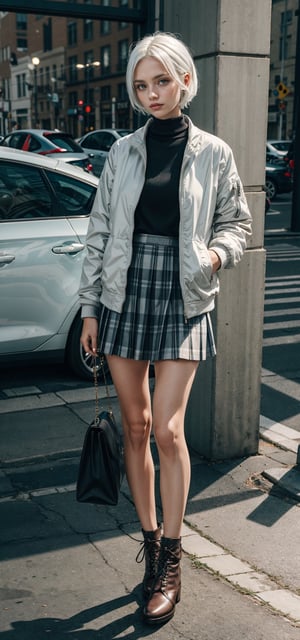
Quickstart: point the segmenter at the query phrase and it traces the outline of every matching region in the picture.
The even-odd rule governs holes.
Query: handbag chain
[[[94,421],[96,425],[99,423],[99,402],[98,381],[98,377],[97,373],[98,369],[97,362],[97,356],[94,356],[93,361],[93,373],[95,392],[95,419]],[[111,403],[111,398],[108,385],[105,371],[104,360],[104,356],[100,355],[100,363],[102,374],[104,380],[107,398],[109,401],[108,409],[111,416],[114,419]]]

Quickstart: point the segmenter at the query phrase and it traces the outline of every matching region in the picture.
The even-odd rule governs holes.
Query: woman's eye
[[[169,81],[169,79],[165,78],[164,79],[160,79],[159,82],[160,85],[164,85],[168,83]]]
[[[135,88],[137,88],[135,89],[141,91],[145,89],[145,84],[137,84]]]

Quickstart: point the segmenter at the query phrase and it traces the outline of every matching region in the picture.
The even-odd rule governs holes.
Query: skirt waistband
[[[179,243],[178,238],[170,236],[165,236],[149,234],[134,234],[133,239],[133,244],[150,244],[167,246],[171,246],[178,247]]]

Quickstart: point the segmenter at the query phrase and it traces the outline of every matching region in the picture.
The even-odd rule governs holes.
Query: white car
[[[287,153],[288,152],[291,141],[289,140],[268,140],[266,143],[266,149],[267,159],[271,159],[273,157],[277,158],[281,160],[283,159],[283,158]]]
[[[82,137],[76,140],[88,155],[93,155],[93,171],[95,175],[100,176],[109,151],[113,143],[118,139],[132,132],[130,129],[97,129],[86,134]]]
[[[86,171],[93,172],[93,154],[85,154],[79,144],[68,134],[59,130],[35,129],[23,129],[14,131],[5,136],[0,142],[1,146],[17,149],[38,154],[45,157],[60,157],[60,159],[80,167]]]
[[[99,180],[93,175],[63,161],[42,157],[36,154],[0,147],[0,360],[12,362],[14,358],[41,358],[65,359],[77,376],[90,378],[92,374],[91,358],[85,356],[80,344],[81,323],[78,290],[85,247],[85,239],[90,214]]]

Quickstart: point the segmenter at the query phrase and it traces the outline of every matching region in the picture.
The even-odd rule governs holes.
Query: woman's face
[[[177,117],[182,113],[179,104],[181,91],[179,85],[169,74],[161,63],[156,58],[148,56],[144,58],[137,64],[134,75],[134,86],[137,97],[141,105],[147,113],[154,115],[157,119],[165,119]],[[185,82],[188,83],[188,74],[186,74]]]

